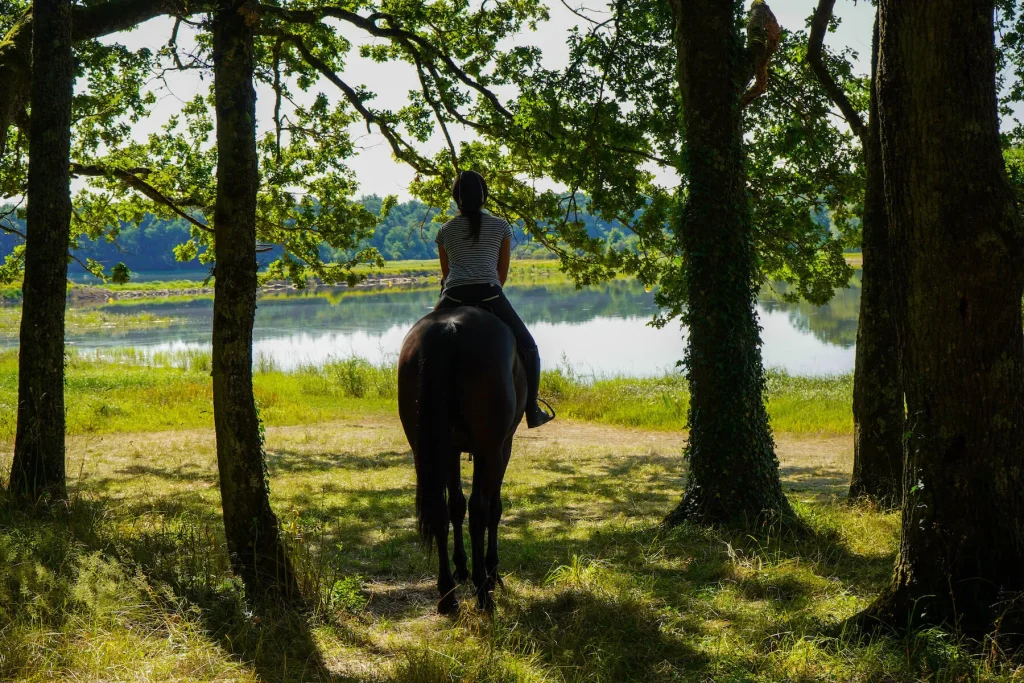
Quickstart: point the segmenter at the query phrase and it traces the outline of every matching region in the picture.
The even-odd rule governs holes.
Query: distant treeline
[[[197,269],[198,262],[178,262],[172,249],[189,238],[188,223],[182,219],[164,220],[149,216],[138,225],[124,225],[116,241],[80,239],[77,254],[83,261],[89,257],[109,268],[122,261],[133,271],[168,271]],[[374,246],[388,260],[429,259],[438,257],[434,240],[440,225],[432,220],[438,212],[415,199],[396,205],[373,235],[363,246]],[[635,242],[635,236],[625,234],[622,228],[585,215],[583,219],[590,236],[606,239],[613,248],[627,248]],[[518,258],[553,258],[542,245],[527,238],[518,226],[514,231],[514,251]],[[0,232],[0,258],[8,255],[22,241],[18,235]],[[374,213],[379,213],[383,199],[370,194],[359,201]],[[349,255],[324,246],[321,255],[326,259],[336,259]],[[259,254],[260,260],[266,264],[280,256],[280,248]],[[83,268],[74,261],[69,268],[73,272],[82,272]],[[11,219],[18,229],[24,231],[23,221]]]

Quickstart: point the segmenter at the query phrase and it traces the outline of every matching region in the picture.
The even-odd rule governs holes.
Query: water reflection
[[[653,296],[633,281],[621,280],[577,291],[570,283],[509,285],[505,292],[536,337],[547,369],[566,362],[580,373],[606,374],[651,375],[671,370],[682,355],[687,333],[674,324],[660,331],[647,325],[655,312]],[[409,326],[435,304],[436,285],[409,288],[339,289],[267,294],[260,297],[254,332],[254,349],[286,369],[335,356],[357,355],[375,361],[393,359]],[[852,369],[860,289],[858,280],[825,307],[787,303],[779,299],[785,285],[776,284],[763,290],[758,310],[763,331],[765,365],[798,374],[846,373]],[[118,346],[140,347],[148,352],[209,348],[209,332],[212,319],[212,298],[177,301],[144,300],[105,305],[100,308],[126,313],[150,313],[160,317],[174,317],[182,322],[169,328],[137,331],[107,330],[70,337],[69,343],[84,349]]]
[[[773,283],[762,288],[760,295],[760,307],[762,311],[772,312],[781,311],[786,313],[792,326],[824,342],[849,349],[854,347],[856,342],[862,271],[857,270],[853,279],[846,289],[838,291],[832,300],[826,306],[816,306],[803,301],[796,303],[785,302],[780,297],[790,292],[791,288],[784,283]]]

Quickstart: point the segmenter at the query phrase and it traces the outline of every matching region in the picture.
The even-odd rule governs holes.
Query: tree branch
[[[432,61],[435,56],[458,80],[479,93],[490,102],[493,108],[505,118],[510,120],[514,117],[501,103],[493,91],[474,79],[455,63],[449,55],[415,32],[399,28],[400,21],[392,15],[378,12],[366,17],[340,7],[324,6],[310,10],[291,10],[269,5],[260,5],[260,10],[289,22],[309,24],[318,23],[325,17],[337,18],[362,29],[371,35],[395,40],[405,46],[411,53],[416,52],[426,61]],[[383,28],[376,23],[381,19],[386,19],[389,27]]]
[[[430,91],[422,63],[417,57],[415,62],[418,75],[424,97],[431,107],[434,112],[437,121],[441,128],[452,157],[452,163],[457,173],[459,170],[459,166],[458,155],[454,144],[442,115],[440,106],[430,93]]]
[[[833,14],[834,5],[836,0],[820,0],[813,16],[807,51],[807,60],[813,72],[832,101],[840,110],[856,136],[861,139],[863,143],[867,130],[862,118],[847,97],[845,93],[829,72],[823,60],[823,41]]]
[[[356,91],[346,83],[326,63],[311,52],[305,44],[301,36],[292,33],[276,32],[269,34],[279,37],[283,43],[290,43],[294,45],[304,60],[340,89],[348,101],[363,118],[367,125],[375,124],[388,142],[397,158],[410,164],[416,171],[433,175],[440,174],[439,170],[424,158],[392,128],[388,122],[366,107]]]
[[[196,219],[181,208],[172,200],[141,178],[135,174],[149,173],[148,169],[141,168],[121,169],[92,165],[72,163],[71,173],[76,176],[93,176],[112,177],[120,180],[126,185],[139,192],[155,202],[164,206],[199,229],[212,234],[214,232],[212,228]]]
[[[281,119],[282,91],[281,81],[280,52],[282,43],[282,39],[278,38],[274,44],[272,55],[273,59],[273,67],[274,73],[273,88],[275,95],[274,111],[273,118],[275,126],[275,157],[278,162],[280,161],[281,147],[281,134],[282,130]]]
[[[202,3],[190,4],[186,7],[184,0],[110,0],[104,3],[86,6],[74,6],[72,16],[73,40],[78,41],[95,38],[130,29],[147,20],[164,15],[182,16],[210,9],[208,4]]]
[[[27,239],[26,235],[23,231],[19,230],[11,225],[5,225],[0,222],[0,231],[3,231],[4,233],[17,235],[23,239]]]

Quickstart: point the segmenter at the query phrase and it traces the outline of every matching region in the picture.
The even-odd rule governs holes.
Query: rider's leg
[[[537,427],[551,420],[553,416],[541,409],[537,402],[541,369],[539,353],[536,343],[526,326],[500,290],[497,297],[488,303],[492,312],[510,328],[515,338],[525,365],[527,380],[527,395],[526,416],[528,427],[532,428]]]

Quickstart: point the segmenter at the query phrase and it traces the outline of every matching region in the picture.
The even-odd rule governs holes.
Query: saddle
[[[464,301],[448,295],[442,296],[442,301],[445,300],[451,301],[455,303],[460,307],[472,307],[480,309],[492,314],[493,316],[494,312],[488,302],[496,300],[501,296],[498,294],[479,300],[473,301]]]

